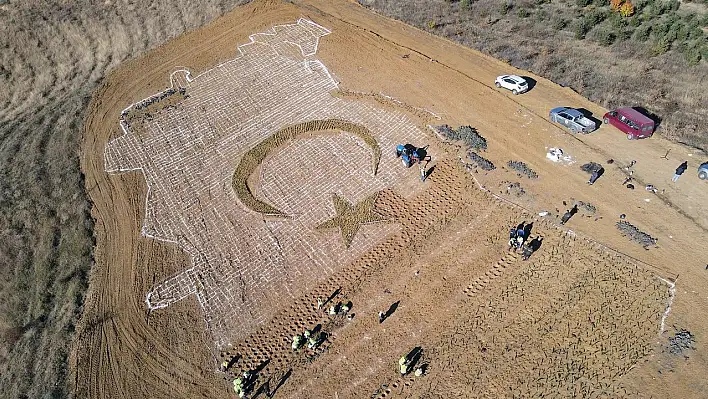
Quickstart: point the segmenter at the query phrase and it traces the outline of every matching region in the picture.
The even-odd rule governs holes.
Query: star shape
[[[316,226],[316,230],[335,228],[339,228],[346,248],[349,248],[353,240],[361,225],[371,223],[388,220],[374,211],[374,207],[378,192],[353,205],[338,194],[333,194],[332,199],[336,213],[334,218]]]

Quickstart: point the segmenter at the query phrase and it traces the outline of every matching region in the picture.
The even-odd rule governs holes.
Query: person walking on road
[[[677,182],[677,181],[683,173],[687,170],[688,166],[687,160],[683,162],[683,163],[679,165],[675,171],[675,174],[672,179],[673,182]]]

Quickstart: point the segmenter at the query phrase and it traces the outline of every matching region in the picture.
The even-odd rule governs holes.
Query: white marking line
[[[676,294],[675,283],[674,283],[663,278],[658,276],[655,276],[660,280],[667,284],[669,287],[669,297],[666,308],[661,319],[659,335],[661,335],[665,330],[665,322],[670,312],[672,303],[674,299]]]

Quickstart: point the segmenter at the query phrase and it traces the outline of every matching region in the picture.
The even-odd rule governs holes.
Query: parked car
[[[654,121],[645,115],[632,108],[627,107],[617,109],[606,113],[603,118],[603,124],[611,124],[626,134],[628,139],[633,140],[639,138],[644,138],[649,137],[653,134],[655,127]]]
[[[516,95],[528,91],[529,87],[527,81],[523,78],[519,76],[515,75],[501,75],[496,78],[495,83],[496,88],[503,88],[511,90],[512,94]]]
[[[708,162],[705,162],[699,166],[698,171],[698,177],[702,180],[708,180]]]
[[[563,107],[557,107],[550,111],[549,117],[552,122],[556,122],[569,128],[573,133],[577,133],[581,132],[586,134],[595,130],[596,126],[595,122],[584,116],[581,112],[576,109]]]

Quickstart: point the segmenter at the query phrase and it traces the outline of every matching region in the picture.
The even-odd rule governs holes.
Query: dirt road
[[[78,397],[229,397],[232,391],[224,378],[266,362],[261,383],[270,375],[269,390],[277,389],[277,397],[389,397],[393,395],[444,397],[488,396],[527,397],[551,386],[568,395],[700,397],[703,389],[705,323],[700,316],[707,308],[705,251],[695,244],[708,228],[705,185],[688,172],[674,185],[670,181],[674,168],[686,158],[693,169],[705,156],[657,138],[632,143],[607,126],[588,136],[573,136],[546,121],[548,109],[560,105],[583,107],[599,118],[604,111],[572,92],[538,77],[532,91],[518,97],[493,88],[494,76],[503,73],[527,74],[467,49],[371,13],[353,3],[308,1],[296,5],[267,2],[253,3],[122,66],[110,76],[92,101],[82,147],[82,164],[96,222],[96,262],[71,365]],[[170,73],[182,66],[196,74],[235,56],[235,45],[248,42],[248,35],[305,17],[333,32],[321,39],[317,54],[343,92],[383,94],[399,102],[381,103],[365,95],[357,101],[401,113],[428,132],[438,163],[424,191],[404,196],[388,190],[377,199],[377,210],[394,218],[402,228],[308,292],[296,298],[242,342],[220,352],[215,346],[194,296],[148,314],[143,298],[156,283],[188,267],[191,260],[181,249],[139,235],[145,214],[146,183],[140,173],[107,175],[103,155],[107,141],[121,134],[118,123],[122,109],[167,87]],[[490,142],[485,156],[498,165],[498,170],[473,176],[492,193],[484,192],[461,166],[454,146],[439,144],[426,124],[472,125]],[[505,251],[507,228],[546,209],[552,216],[535,222],[533,234],[544,237],[540,251],[526,263]],[[421,381],[396,377],[396,358],[416,345],[422,345],[430,371]],[[331,335],[321,350],[298,355],[289,350],[291,335],[320,323]],[[694,332],[697,344],[688,359],[663,353],[672,324]],[[648,250],[620,235],[614,224],[623,212],[631,223],[659,238],[658,247]],[[354,320],[327,316],[315,308],[316,299],[341,288],[335,300],[352,300]],[[556,227],[555,209],[574,199],[592,203],[597,210],[593,217],[573,217],[563,230]],[[529,212],[493,197],[510,180],[520,181],[528,194],[513,199]],[[593,186],[584,184],[588,177],[578,166],[589,161],[605,164],[606,174]],[[659,336],[659,327],[670,293],[669,286],[655,277],[671,279],[679,275],[665,333]],[[525,161],[540,178],[531,180],[500,167],[510,160]],[[546,160],[546,147],[560,147],[577,161],[570,166]],[[637,159],[633,177],[638,183],[634,192],[622,186],[622,167]],[[379,326],[374,316],[399,300],[398,308]],[[228,374],[216,372],[221,360],[240,355]],[[649,182],[666,191],[657,195],[642,190]],[[548,380],[539,384],[537,375],[549,372]],[[414,112],[424,108],[440,118]],[[627,255],[608,250],[598,241]]]

